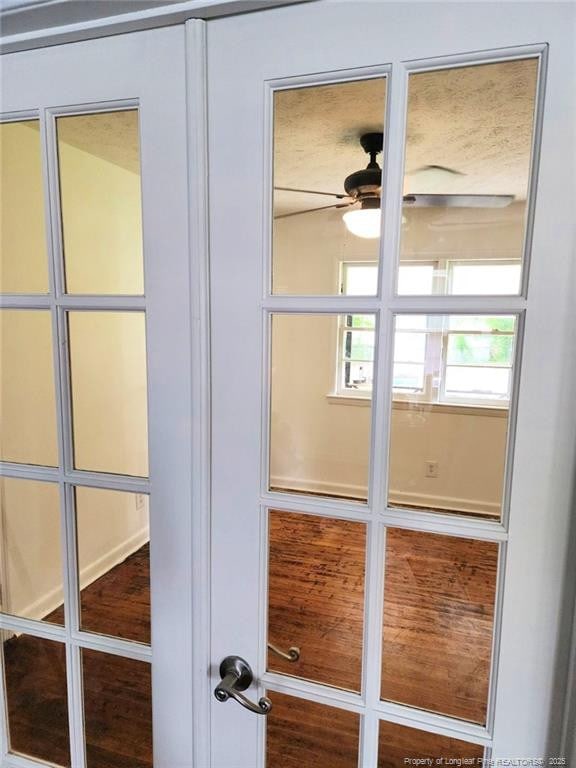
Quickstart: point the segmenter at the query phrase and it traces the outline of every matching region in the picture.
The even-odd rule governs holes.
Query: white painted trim
[[[133,12],[97,18],[81,22],[49,27],[24,32],[0,38],[0,54],[4,54],[131,32],[179,24],[194,19],[207,19],[264,10],[276,7],[313,1],[315,0],[185,0],[187,1],[164,6],[158,6]],[[55,16],[67,12],[68,0],[51,3]],[[16,16],[19,12],[30,11],[26,8],[19,8],[0,14],[0,20],[4,15]]]
[[[446,496],[441,496],[432,494],[414,493],[390,489],[389,494],[390,498],[389,505],[412,505],[426,509],[436,509],[449,511],[456,510],[460,512],[487,516],[493,519],[499,519],[501,507],[500,503],[488,502],[483,500]]]
[[[211,700],[210,681],[206,671],[210,668],[211,578],[211,475],[210,318],[208,187],[208,135],[206,22],[197,19],[186,21],[185,32],[189,213],[188,229],[190,261],[192,400],[192,418],[191,431],[192,453],[191,474],[194,479],[192,486],[192,558],[194,577],[192,588],[192,681],[193,699],[192,703],[193,755],[195,766],[208,766],[210,761],[211,710],[207,703]]]
[[[344,497],[344,500],[353,500],[357,501],[363,497],[366,497],[368,490],[367,486],[326,481],[315,479],[305,479],[293,477],[276,475],[270,477],[271,492],[283,493],[283,489],[287,489],[288,492],[315,493],[330,497],[331,496],[339,498]]]

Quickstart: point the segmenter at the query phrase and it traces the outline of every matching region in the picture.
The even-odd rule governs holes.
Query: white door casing
[[[567,3],[504,4],[460,3],[368,3],[324,2],[216,22],[208,26],[208,57],[212,361],[212,686],[217,685],[219,660],[233,652],[250,661],[262,688],[249,690],[254,699],[266,689],[273,701],[275,690],[362,713],[360,766],[374,768],[377,757],[377,725],[380,718],[485,744],[491,759],[556,755],[563,690],[555,686],[555,669],[566,653],[562,622],[563,582],[567,564],[574,457],[574,359],[569,353],[574,316],[571,292],[574,282],[572,227],[573,184],[567,159],[574,157],[572,121],[574,110],[573,6]],[[375,72],[388,71],[389,87],[380,298],[362,303],[363,309],[381,311],[381,358],[387,357],[387,318],[393,310],[515,312],[525,320],[520,375],[516,382],[516,421],[508,470],[508,513],[501,524],[426,515],[387,508],[384,495],[387,440],[386,387],[381,387],[374,406],[371,502],[364,512],[352,504],[279,494],[267,491],[269,312],[343,312],[343,298],[275,296],[269,295],[272,155],[271,99],[274,88],[336,81]],[[407,71],[503,59],[540,54],[543,68],[541,147],[534,166],[532,242],[528,234],[529,278],[520,297],[440,297],[426,298],[394,297],[392,288],[397,252]],[[501,542],[500,579],[489,720],[486,729],[380,702],[378,689],[381,568],[379,529],[388,525],[464,535]],[[364,520],[373,531],[368,552],[368,626],[364,655],[364,693],[360,696],[266,672],[266,510],[271,507]],[[212,703],[212,765],[216,768],[241,768],[263,764],[264,721],[232,703]],[[380,360],[380,374],[389,382],[388,361]]]

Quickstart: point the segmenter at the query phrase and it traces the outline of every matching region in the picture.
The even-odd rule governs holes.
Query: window
[[[408,398],[430,402],[503,406],[509,402],[516,322],[514,316],[424,315],[400,315],[396,316],[394,351],[393,390],[396,399]],[[446,261],[441,265],[437,262],[402,264],[399,269],[399,284],[403,295],[424,295],[433,292],[446,292],[440,282],[449,282],[451,293],[463,295],[469,293],[487,293],[497,283],[499,293],[518,283],[520,264],[502,261],[484,262]],[[342,315],[339,331],[337,385],[337,395],[369,397],[372,389],[375,340],[375,315]],[[341,292],[347,295],[374,295],[377,277],[376,264],[363,262],[344,262],[341,266]]]

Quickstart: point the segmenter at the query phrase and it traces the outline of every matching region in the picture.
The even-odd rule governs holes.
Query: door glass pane
[[[277,294],[337,294],[343,292],[339,264],[344,260],[373,262],[376,271],[379,251],[382,148],[387,79],[381,78],[276,91],[274,95],[274,186],[273,209],[273,292]],[[355,285],[361,295],[376,294],[376,280],[373,289]]]
[[[150,644],[150,586],[148,497],[142,494],[79,487],[75,490],[80,594],[81,629],[92,632]]]
[[[352,499],[365,501],[367,497],[371,419],[371,393],[375,340],[375,315],[288,315],[274,314],[272,322],[270,461],[270,489]],[[363,397],[366,408],[349,408],[345,397],[355,395]]]
[[[327,766],[327,758],[330,768],[357,768],[359,740],[360,716],[348,711],[273,692],[267,692],[273,703],[272,710],[266,718],[266,768],[295,768]]]
[[[64,644],[24,634],[8,637],[8,633],[4,633],[3,650],[9,732],[10,751],[38,760],[67,768],[71,765],[68,722],[66,652]]]
[[[364,524],[290,512],[270,511],[269,516],[268,650],[268,670],[273,671],[360,692],[363,638],[366,528]],[[287,660],[281,656],[292,651],[295,659]]]
[[[398,315],[395,319],[393,394],[389,457],[390,467],[388,499],[390,505],[500,519],[506,460],[508,425],[516,339],[516,320],[515,316],[421,315]]]
[[[82,649],[84,712],[87,768],[152,768],[152,714],[151,667],[149,663],[91,650]]]
[[[384,699],[482,724],[486,723],[486,713],[491,657],[498,556],[498,544],[490,542],[391,528],[386,533],[383,646],[381,695]]]
[[[57,119],[58,151],[66,289],[69,293],[84,294],[144,294],[143,269],[141,197],[138,110],[121,111],[61,117]]]
[[[413,73],[409,75],[400,265],[422,261],[432,264],[435,279],[428,285],[421,284],[417,292],[423,294],[515,294],[519,293],[526,221],[538,73],[538,58],[518,60]],[[399,275],[398,294],[415,293]]]
[[[0,458],[4,461],[52,466],[58,466],[58,456],[51,316],[49,311],[1,309],[0,314],[0,413],[2,424],[2,438],[0,442]]]
[[[41,154],[40,125],[38,120],[0,123],[0,293],[48,293],[48,270]]]
[[[73,423],[74,460],[75,468],[146,477],[148,472],[145,316],[142,312],[85,312],[69,312],[68,323],[69,329]]]
[[[60,504],[58,484],[3,477],[0,481],[1,528],[3,560],[2,577],[2,612],[21,617],[36,620],[45,620],[53,623],[64,624],[63,607],[63,574],[61,546]]]
[[[480,766],[484,753],[484,748],[480,745],[468,743],[451,737],[426,732],[392,723],[381,721],[379,728],[379,743],[378,768],[404,768],[411,765],[428,766],[442,765],[465,766]],[[428,760],[433,762],[416,762]]]

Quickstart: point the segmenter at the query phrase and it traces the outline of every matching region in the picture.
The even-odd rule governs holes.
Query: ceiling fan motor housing
[[[381,187],[381,169],[376,160],[376,156],[382,151],[383,145],[383,133],[372,132],[364,134],[360,137],[360,142],[366,153],[370,155],[370,162],[366,168],[355,172],[346,177],[344,183],[344,187],[347,194],[359,200],[367,198],[379,198]]]

